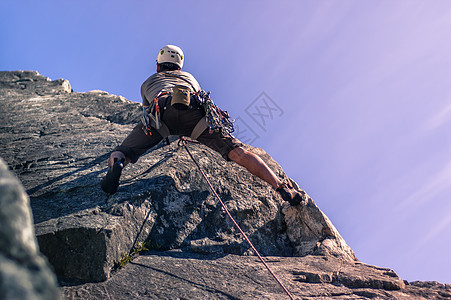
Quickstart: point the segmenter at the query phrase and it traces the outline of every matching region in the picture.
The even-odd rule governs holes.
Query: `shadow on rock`
[[[106,170],[105,167],[109,153],[97,157],[97,158],[84,164],[75,170],[66,173],[48,181],[27,191],[30,196],[34,219],[34,223],[40,223],[50,219],[62,217],[88,209],[104,205],[108,196],[100,189],[100,178]],[[37,197],[32,195],[41,192]]]

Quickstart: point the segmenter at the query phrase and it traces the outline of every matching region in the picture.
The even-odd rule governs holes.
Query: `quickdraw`
[[[169,94],[169,92],[160,92],[155,96],[151,106],[143,106],[143,113],[141,117],[141,120],[143,125],[142,129],[146,135],[150,136],[152,135],[151,130],[151,126],[152,128],[150,117],[154,123],[154,124],[155,129],[159,130],[161,127],[160,111],[159,102],[158,100],[161,96]]]
[[[231,135],[235,131],[233,122],[235,121],[229,117],[231,116],[225,111],[216,106],[210,96],[210,92],[206,92],[202,90],[195,94],[198,96],[198,100],[203,107],[206,114],[207,124],[211,132],[216,131],[220,131],[226,135]]]
[[[152,136],[150,123],[149,114],[147,110],[150,107],[143,106],[143,112],[141,118],[142,126],[143,124],[142,129],[147,136]]]

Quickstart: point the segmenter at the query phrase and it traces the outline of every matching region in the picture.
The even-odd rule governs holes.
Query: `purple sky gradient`
[[[0,3],[0,70],[36,70],[52,79],[67,78],[76,92],[98,89],[123,96],[132,101],[140,101],[139,86],[155,69],[155,59],[158,49],[165,44],[180,45],[186,54],[185,70],[194,74],[204,89],[212,91],[214,102],[246,122],[259,136],[251,145],[263,148],[279,162],[288,174],[303,187],[327,215],[362,262],[393,268],[405,280],[434,280],[451,283],[451,137],[451,1],[390,0],[374,1],[345,0],[301,1],[131,1],[57,1],[5,0]],[[283,109],[284,116],[268,119],[263,129],[246,114],[246,108],[256,106],[262,91]]]

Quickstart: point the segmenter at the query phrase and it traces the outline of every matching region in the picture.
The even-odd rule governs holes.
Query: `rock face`
[[[4,161],[0,158],[0,277],[0,299],[59,299],[59,293],[56,282],[56,278],[50,269],[46,259],[39,253],[33,227],[29,200],[20,182],[8,169]]]
[[[110,149],[119,142],[129,129],[125,124],[137,121],[129,116],[138,111],[139,107],[121,97],[113,96],[103,92],[81,93],[72,93],[68,82],[64,80],[51,81],[35,72],[24,72],[0,72],[1,129],[0,137],[2,148],[0,153],[23,182],[31,199],[36,232],[41,250],[48,258],[58,276],[89,281],[101,281],[107,278],[115,260],[120,258],[121,253],[128,253],[149,209],[149,202],[141,203],[139,198],[130,199],[130,203],[120,203],[112,214],[103,210],[107,197],[99,188],[98,179],[105,169],[105,160]],[[128,215],[121,217],[117,211],[126,211],[128,207],[134,210]],[[140,242],[147,237],[143,233]]]
[[[51,81],[35,72],[3,72],[0,76],[2,89],[3,125],[1,139],[3,145],[10,145],[0,152],[22,180],[31,198],[37,235],[42,252],[46,254],[59,277],[91,281],[101,281],[107,279],[115,261],[119,260],[122,253],[128,253],[132,246],[149,239],[154,248],[169,249],[188,247],[194,251],[207,253],[216,252],[239,254],[252,254],[249,248],[216,201],[185,151],[177,150],[177,143],[155,149],[123,172],[122,185],[116,194],[109,197],[100,190],[99,182],[106,170],[106,160],[112,148],[122,140],[140,116],[140,104],[101,92],[72,93],[68,82],[64,80]],[[311,254],[332,255],[355,261],[355,256],[330,222],[309,197],[306,206],[295,208],[284,206],[281,199],[269,186],[234,163],[227,163],[216,153],[201,145],[188,145],[205,171],[211,178],[230,211],[263,255],[300,256]],[[286,179],[283,169],[261,149],[254,149],[280,177]]]
[[[140,104],[103,92],[73,93],[67,80],[52,81],[35,72],[18,71],[14,72],[0,72],[0,119],[0,154],[22,181],[30,197],[37,237],[41,250],[48,258],[59,278],[65,282],[107,282],[95,284],[91,283],[63,289],[67,297],[83,299],[101,299],[110,298],[107,284],[117,285],[122,279],[131,286],[130,277],[138,284],[157,271],[161,282],[177,278],[187,283],[171,296],[160,288],[159,283],[146,290],[129,292],[128,296],[113,291],[115,299],[163,298],[174,299],[187,297],[184,289],[200,288],[210,292],[210,284],[199,282],[190,277],[194,271],[209,274],[202,282],[215,279],[218,284],[226,284],[236,271],[235,262],[247,266],[239,273],[253,281],[246,288],[251,290],[247,295],[237,282],[233,287],[214,287],[226,298],[251,298],[255,294],[271,300],[283,295],[283,291],[257,293],[255,289],[265,286],[267,278],[254,258],[247,256],[253,254],[213,196],[184,149],[178,149],[174,138],[169,146],[159,145],[124,170],[118,192],[110,197],[100,190],[100,180],[107,171],[106,162],[111,150],[122,141],[140,117]],[[283,262],[275,267],[292,287],[316,284],[346,287],[345,295],[357,296],[353,289],[367,288],[388,291],[405,289],[405,283],[391,270],[374,267],[363,267],[329,220],[308,195],[306,204],[299,207],[290,207],[265,183],[234,163],[224,161],[220,155],[201,145],[188,144],[190,150],[210,179],[229,210],[263,256],[272,256],[271,260]],[[144,241],[155,253],[140,258],[110,278],[115,263]],[[249,147],[263,158],[281,179],[289,180],[279,165],[261,149]],[[178,267],[190,263],[192,269],[167,270],[166,266]],[[311,261],[314,267],[303,269],[298,266]],[[219,296],[206,293],[199,298]],[[132,268],[140,265],[141,273]],[[222,273],[222,278],[209,273]],[[97,290],[105,287],[106,294]]]
[[[249,256],[201,254],[178,250],[159,252],[151,252],[137,258],[104,283],[100,284],[89,283],[78,286],[64,287],[63,292],[67,299],[99,300],[104,299],[126,300],[131,299],[275,299],[289,299],[260,262]],[[266,257],[267,263],[291,293],[295,299],[414,299],[451,299],[451,286],[434,282],[415,282],[407,285],[392,270],[368,265],[356,261],[352,262],[338,259],[333,256],[320,256],[309,255],[302,257]]]

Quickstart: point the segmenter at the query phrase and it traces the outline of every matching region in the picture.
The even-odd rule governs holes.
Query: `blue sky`
[[[374,1],[345,0],[259,1],[31,1],[4,0],[0,4],[0,70],[36,70],[52,79],[67,78],[76,92],[98,89],[123,96],[132,101],[140,101],[139,89],[142,82],[154,72],[156,53],[164,44],[175,44],[183,49],[186,57],[185,70],[193,73],[204,89],[211,91],[214,101],[239,120],[240,135],[254,146],[263,148],[279,162],[287,173],[304,188],[331,220],[362,262],[393,268],[406,280],[434,280],[451,283],[451,158],[451,1],[390,0]]]

